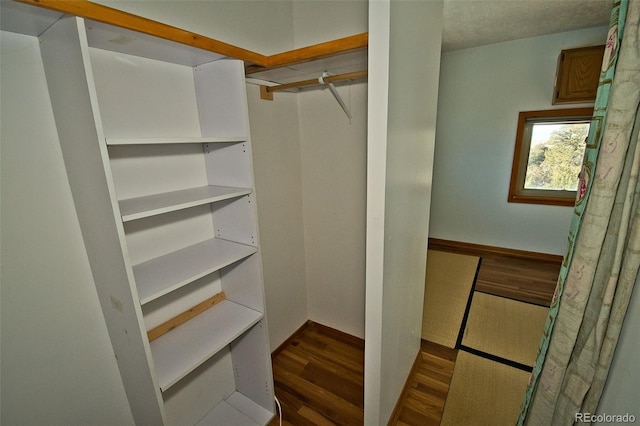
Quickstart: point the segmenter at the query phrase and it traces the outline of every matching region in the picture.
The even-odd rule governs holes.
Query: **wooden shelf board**
[[[192,319],[196,316],[209,309],[224,300],[226,296],[224,292],[220,292],[202,302],[179,314],[159,325],[148,331],[147,334],[149,342],[150,342],[158,338],[188,321]]]
[[[257,252],[257,248],[217,238],[213,238],[205,241],[133,266],[133,270],[141,304],[145,304],[200,278],[223,268],[233,263]]]
[[[159,385],[163,392],[183,378],[196,368],[228,345],[263,318],[263,314],[235,303],[229,300],[225,300],[150,343],[153,358]]]
[[[201,187],[175,191],[128,199],[119,201],[119,204],[123,222],[125,222],[170,212],[237,197],[249,194],[252,192],[250,188],[243,188],[216,186]]]
[[[185,144],[224,143],[245,142],[248,136],[242,135],[240,136],[203,137],[180,137],[158,138],[107,138],[106,141],[107,145],[111,146],[120,145],[144,145],[167,144]]]

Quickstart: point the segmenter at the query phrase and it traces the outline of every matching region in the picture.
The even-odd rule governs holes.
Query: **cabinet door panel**
[[[558,67],[554,92],[553,104],[589,102],[595,101],[604,51],[604,46],[594,46],[592,47],[566,50],[562,51],[559,58]]]

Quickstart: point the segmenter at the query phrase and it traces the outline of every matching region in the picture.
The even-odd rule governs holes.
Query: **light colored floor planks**
[[[463,255],[434,250],[429,250],[427,256],[423,317],[422,330],[422,339],[436,343],[454,349],[456,345],[471,291],[476,275],[480,258],[476,256]],[[450,319],[443,322],[443,318]]]

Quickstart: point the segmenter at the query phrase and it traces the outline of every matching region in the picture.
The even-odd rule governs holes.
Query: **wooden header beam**
[[[175,27],[168,25],[133,14],[85,0],[15,0],[21,3],[32,5],[104,23],[187,45],[264,66],[268,66],[268,57],[242,48]]]
[[[245,61],[252,64],[246,70],[247,74],[273,68],[283,67],[290,64],[304,62],[368,47],[368,32],[289,51],[269,56],[262,55],[227,43],[156,21],[86,0],[14,0],[18,2],[84,18],[127,29],[205,50]]]
[[[250,74],[266,70],[309,61],[362,49],[368,48],[368,32],[346,37],[280,53],[269,56],[267,62],[267,66],[254,65],[246,67],[246,73]]]

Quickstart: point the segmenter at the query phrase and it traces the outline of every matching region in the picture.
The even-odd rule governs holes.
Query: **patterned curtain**
[[[638,180],[640,157],[638,142],[640,91],[640,49],[638,27],[640,16],[640,0],[619,0],[614,3],[592,123],[590,129],[569,238],[569,248],[564,260],[535,366],[522,405],[518,425],[569,425],[582,422],[576,420],[576,413],[595,413],[603,390],[629,301],[640,267],[640,186]]]

